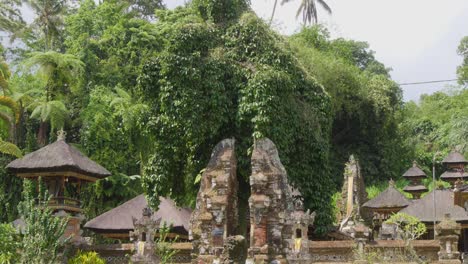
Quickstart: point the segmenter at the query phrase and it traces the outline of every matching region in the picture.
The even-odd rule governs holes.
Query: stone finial
[[[57,133],[57,141],[64,141],[66,138],[66,132],[62,129],[64,128],[60,129]]]
[[[389,187],[395,187],[395,183],[392,178],[391,180],[390,178],[389,183]]]
[[[462,187],[464,183],[465,182],[461,179],[457,179],[457,181],[455,181],[454,186],[454,190],[455,192],[460,190]]]
[[[413,162],[413,167],[417,167],[418,165],[417,161],[415,159]]]

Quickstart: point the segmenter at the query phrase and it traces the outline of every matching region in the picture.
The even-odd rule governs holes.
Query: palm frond
[[[18,158],[22,157],[23,156],[22,152],[15,144],[5,141],[4,142],[1,138],[0,140],[0,153],[2,153],[14,156]]]
[[[0,112],[0,120],[2,120],[9,126],[13,125],[14,124],[13,119],[13,117],[9,114],[4,112]]]
[[[7,96],[0,96],[0,105],[6,106],[7,107],[12,110],[13,114],[14,112],[15,120],[17,121],[19,120],[20,112],[20,108],[16,101],[12,98]]]
[[[328,4],[323,0],[317,0],[318,3],[326,10],[328,14],[332,14],[332,10]]]

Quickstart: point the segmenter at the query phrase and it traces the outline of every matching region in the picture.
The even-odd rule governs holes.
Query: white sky
[[[330,16],[319,7],[318,14],[320,22],[325,24],[331,32],[333,37],[341,37],[368,42],[372,50],[376,52],[377,59],[393,69],[391,73],[393,79],[399,83],[452,79],[456,79],[456,67],[461,64],[461,57],[456,54],[457,47],[462,37],[468,35],[468,0],[449,0],[445,1],[435,0],[326,0],[334,13]],[[295,19],[296,11],[301,0],[294,0],[282,6],[278,6],[274,22],[275,29],[284,34],[292,34],[301,28],[301,19]],[[444,89],[448,84],[444,83],[403,86],[405,101],[412,100],[418,100],[420,95]],[[251,0],[253,10],[261,17],[268,20],[271,16],[274,0]],[[187,0],[165,0],[166,4],[170,9],[183,3]]]
[[[331,16],[319,7],[318,14],[320,22],[325,24],[334,37],[340,37],[368,42],[371,49],[375,51],[377,59],[393,69],[391,73],[393,79],[398,83],[402,83],[452,79],[456,79],[456,67],[461,64],[462,58],[455,53],[461,38],[468,35],[468,0],[325,0],[334,12]],[[296,11],[301,0],[292,0],[287,4],[278,6],[273,25],[276,30],[283,34],[288,35],[298,31],[301,27],[301,18],[295,19]],[[402,86],[405,101],[413,100],[417,101],[421,94],[447,89],[453,82],[406,86]],[[274,0],[251,0],[253,10],[262,18],[269,20],[273,7]],[[181,5],[190,0],[165,0],[166,5],[171,8]]]

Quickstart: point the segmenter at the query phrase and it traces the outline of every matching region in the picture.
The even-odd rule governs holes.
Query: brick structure
[[[131,258],[132,263],[138,264],[139,263],[159,263],[159,259],[155,252],[155,243],[154,239],[156,231],[159,229],[160,223],[160,219],[156,219],[152,218],[153,213],[150,208],[147,207],[143,209],[142,218],[138,219],[135,218],[133,219],[135,230],[130,232],[130,238],[134,241],[135,247],[135,251]]]
[[[458,241],[460,234],[461,229],[461,225],[450,219],[450,215],[446,213],[445,219],[439,223],[436,227],[436,236],[439,241],[440,245],[440,249],[438,253],[439,259],[439,263],[450,264],[456,264],[461,263],[460,259],[460,253],[458,250]]]
[[[296,212],[292,189],[288,183],[287,175],[286,171],[279,158],[277,148],[271,140],[266,138],[257,141],[254,146],[251,160],[252,172],[250,177],[251,195],[249,199],[250,215],[250,246],[248,250],[248,258],[247,263],[270,263],[274,261],[277,263],[287,263],[287,256],[292,256],[301,253],[300,247],[307,248],[308,242],[306,227],[313,221],[313,215],[299,211]],[[295,243],[299,244],[294,250]]]
[[[236,230],[238,222],[237,203],[237,197],[238,185],[236,175],[235,139],[225,139],[216,145],[214,149],[210,160],[202,176],[200,189],[197,196],[196,203],[196,208],[191,217],[190,224],[190,236],[193,241],[193,263],[209,263],[218,262],[223,250],[224,242],[227,237],[234,234]]]

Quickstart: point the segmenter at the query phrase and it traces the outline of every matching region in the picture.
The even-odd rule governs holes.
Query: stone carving
[[[211,158],[202,176],[199,190],[196,201],[196,208],[190,220],[190,237],[193,241],[193,255],[194,263],[210,263],[219,262],[219,258],[223,250],[223,246],[226,238],[234,233],[237,226],[237,194],[238,186],[236,174],[235,141],[234,139],[225,139],[216,145],[212,153]]]
[[[251,159],[252,173],[250,177],[251,195],[249,199],[251,232],[250,237],[250,246],[248,252],[249,258],[255,263],[269,263],[275,260],[284,260],[285,256],[283,251],[282,236],[291,237],[292,230],[283,230],[286,219],[286,214],[288,207],[288,203],[291,207],[293,203],[291,188],[287,185],[286,171],[280,161],[276,147],[269,139],[261,139],[255,143]]]
[[[379,235],[379,238],[382,240],[394,240],[398,238],[397,227],[395,224],[391,224],[383,222],[382,225]]]
[[[292,264],[295,263],[310,263],[312,258],[309,250],[310,246],[310,242],[308,238],[308,230],[309,226],[313,225],[315,218],[315,212],[311,213],[310,214],[310,210],[304,211],[302,196],[296,189],[293,194],[295,208],[293,213],[288,215],[286,223],[286,228],[292,228],[292,235],[291,239],[287,239],[288,245],[285,250],[288,262]]]
[[[223,252],[221,258],[220,264],[244,264],[246,260],[247,244],[246,240],[243,236],[237,235],[228,237],[225,241]]]
[[[361,205],[368,200],[366,191],[358,160],[351,154],[349,161],[346,165],[344,175],[344,181],[342,189],[342,202],[340,210],[340,231],[349,234],[352,232],[352,227],[356,221],[363,219],[368,221],[369,213]]]
[[[135,252],[131,259],[132,263],[159,263],[159,259],[155,253],[155,247],[154,238],[156,230],[158,230],[160,225],[160,219],[155,220],[151,217],[153,213],[150,208],[147,207],[143,209],[142,218],[138,220],[133,218],[134,227],[134,231],[130,231],[130,239],[134,241],[135,247]]]
[[[298,258],[302,254],[308,254],[308,247],[307,228],[313,221],[314,215],[309,212],[304,212],[302,209],[302,201],[296,199],[296,206],[301,208],[296,212],[292,189],[288,183],[286,171],[279,158],[277,148],[271,140],[265,138],[257,141],[254,146],[251,160],[252,172],[250,177],[251,195],[249,199],[251,232],[250,235],[250,244],[247,263],[285,263],[287,255]]]
[[[438,253],[439,259],[439,263],[445,263],[449,264],[461,263],[460,259],[460,253],[458,250],[458,239],[460,235],[461,225],[450,219],[450,215],[446,214],[444,219],[436,226],[436,236],[439,241],[440,245],[440,249]]]

